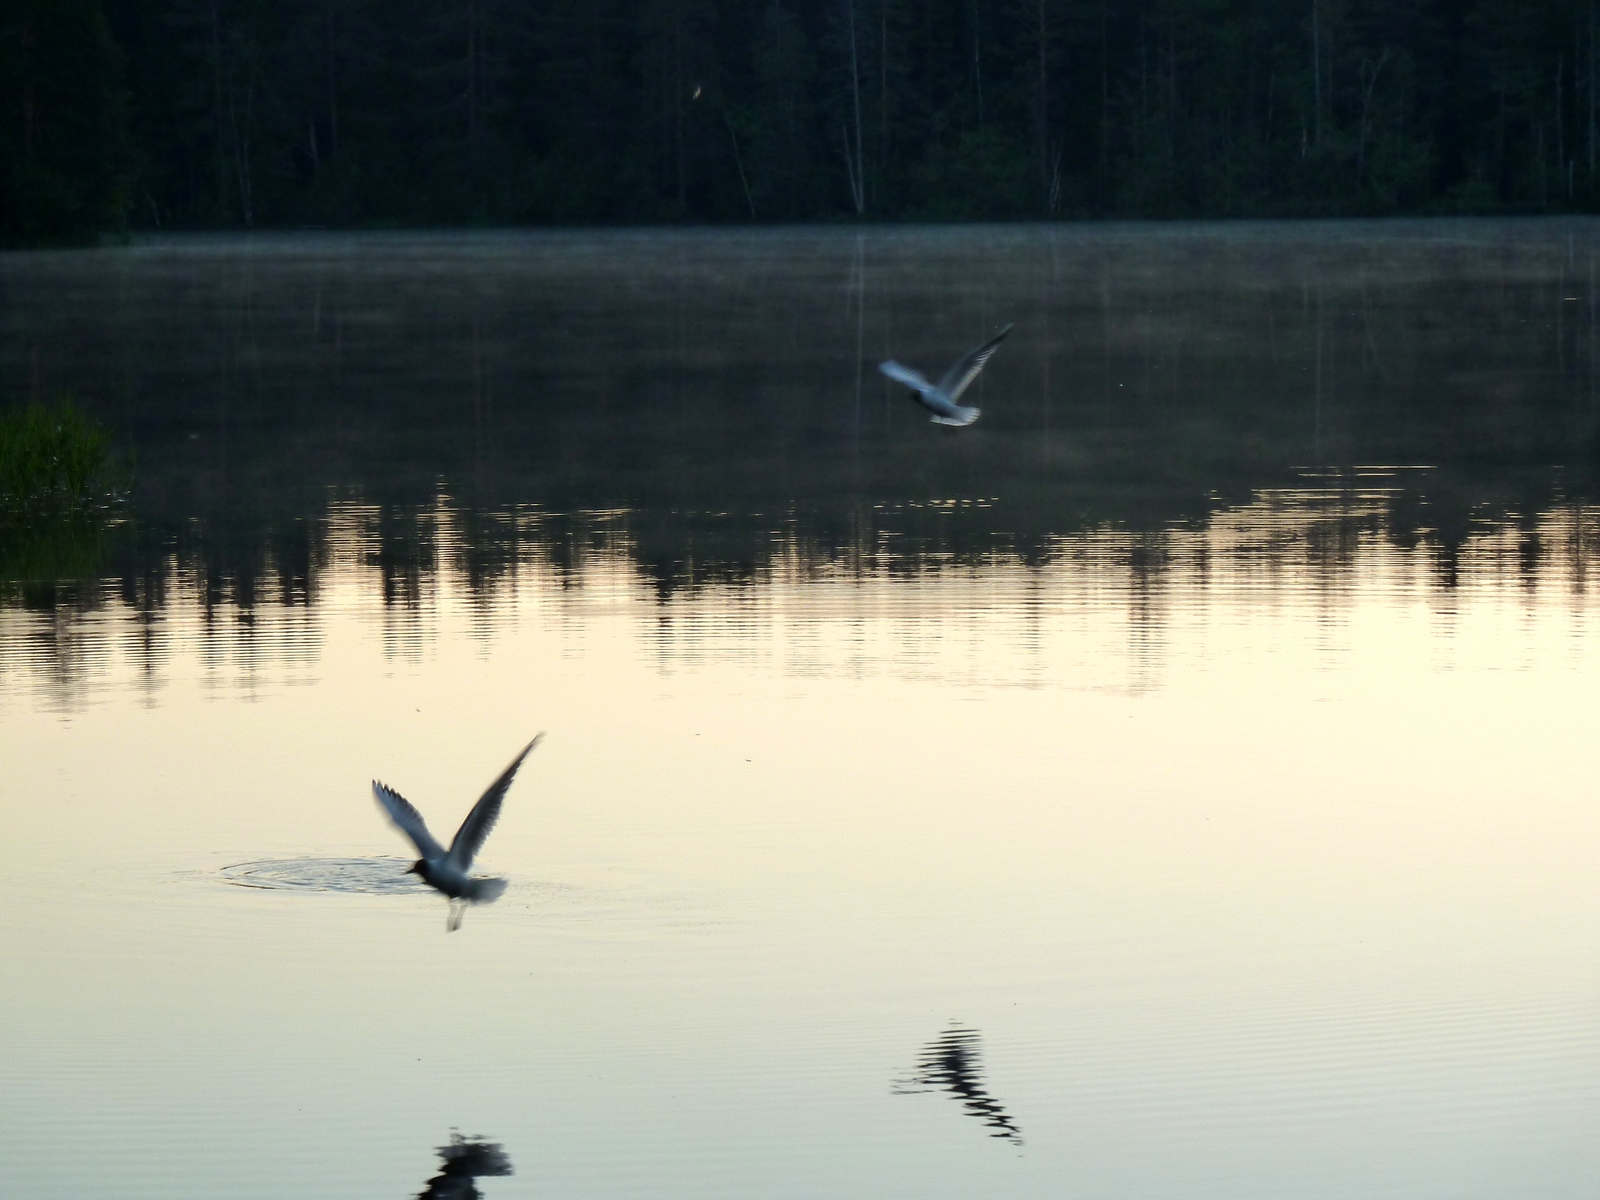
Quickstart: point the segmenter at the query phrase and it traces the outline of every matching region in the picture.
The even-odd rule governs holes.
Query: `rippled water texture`
[[[0,1194],[9,1197],[750,1197],[1590,1197],[1600,1169],[1600,848],[1596,252],[1593,223],[1472,223],[190,239],[0,259],[0,384],[8,401],[72,392],[111,428],[139,480],[131,505],[98,524],[0,526],[0,808],[12,848],[0,888]],[[511,887],[447,934],[447,904],[404,872],[413,854],[371,802],[375,776],[410,798],[444,840],[513,754],[541,729],[478,864]],[[1008,321],[1017,325],[974,389],[983,419],[960,432],[935,427],[874,369],[882,356],[934,370]]]
[[[430,890],[420,880],[406,873],[409,864],[403,860],[380,858],[290,858],[232,864],[222,869],[221,874],[226,881],[245,887],[290,891],[343,892],[355,894],[427,894]]]

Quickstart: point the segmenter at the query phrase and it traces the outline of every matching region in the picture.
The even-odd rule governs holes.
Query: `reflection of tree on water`
[[[476,1200],[482,1195],[474,1182],[478,1177],[509,1176],[514,1173],[509,1159],[499,1144],[463,1138],[460,1133],[452,1133],[449,1144],[438,1148],[437,1153],[443,1164],[439,1172],[427,1181],[416,1200]]]
[[[983,1085],[979,1032],[959,1027],[944,1031],[923,1049],[911,1078],[894,1084],[894,1094],[915,1094],[943,1090],[958,1098],[966,1112],[982,1121],[990,1129],[990,1136],[1021,1144],[1023,1140],[1019,1128],[997,1099],[988,1094]]]
[[[590,601],[609,603],[620,594],[654,594],[662,619],[654,645],[664,657],[694,658],[706,621],[732,609],[755,614],[774,587],[799,594],[816,583],[823,606],[839,602],[826,586],[849,579],[863,611],[942,615],[946,609],[927,586],[941,580],[988,589],[990,611],[1006,616],[1002,595],[1048,597],[1046,609],[1120,596],[1127,625],[1123,685],[1138,693],[1160,685],[1173,609],[1227,601],[1247,579],[1255,594],[1316,595],[1334,616],[1367,573],[1415,574],[1441,597],[1458,587],[1517,583],[1526,597],[1562,589],[1577,598],[1600,567],[1600,525],[1595,504],[1539,486],[1485,493],[1471,481],[1429,470],[1302,471],[1292,487],[1258,489],[1240,502],[1214,498],[1206,512],[1146,529],[1117,521],[1042,533],[1036,524],[1050,515],[1020,502],[951,500],[771,514],[632,510],[580,513],[472,507],[440,492],[431,504],[407,508],[339,499],[280,527],[269,513],[250,520],[162,529],[142,519],[23,554],[0,538],[0,655],[21,654],[25,674],[65,705],[76,704],[120,645],[151,695],[164,684],[183,631],[193,621],[209,663],[235,662],[252,678],[268,670],[315,675],[329,595],[339,589],[376,599],[386,655],[414,659],[438,636],[439,612],[448,596],[465,596],[477,636],[488,636],[532,595],[577,621]],[[932,620],[917,627],[929,643],[960,632]],[[59,566],[9,572],[7,565],[37,558]],[[1015,610],[1019,621],[1036,621],[1040,608],[1032,600]],[[1020,642],[1038,659],[1037,626]],[[68,559],[83,550],[81,572]]]
[[[21,520],[10,514],[0,514],[0,596],[32,590],[31,601],[45,602],[47,590],[56,580],[93,577],[100,570],[110,535],[109,523],[98,513],[67,511]]]

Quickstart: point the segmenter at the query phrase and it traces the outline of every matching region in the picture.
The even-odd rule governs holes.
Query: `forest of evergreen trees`
[[[79,239],[118,229],[473,224],[1296,215],[1590,210],[1600,205],[1600,19],[1595,0],[0,0],[0,236],[11,243]]]

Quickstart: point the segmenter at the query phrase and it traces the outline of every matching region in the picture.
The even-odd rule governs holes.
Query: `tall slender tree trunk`
[[[982,127],[984,123],[984,105],[979,14],[977,0],[972,0],[971,8],[972,20],[973,72],[975,91],[977,119],[978,127]]]
[[[880,187],[888,162],[888,113],[887,64],[887,0],[880,0],[879,56],[880,60],[879,85],[879,153],[875,181]],[[880,193],[877,198],[877,206],[881,212],[883,201]]]
[[[1559,54],[1555,78],[1555,122],[1558,180],[1565,176],[1566,170],[1566,152],[1563,110],[1564,104],[1564,54]]]
[[[1382,70],[1391,54],[1387,45],[1376,62],[1366,59],[1362,60],[1362,106],[1358,132],[1357,183],[1362,184],[1365,179],[1365,156],[1372,129],[1372,108],[1375,91]]]
[[[1506,151],[1508,116],[1508,104],[1506,84],[1502,78],[1498,87],[1498,109],[1496,123],[1496,145],[1497,185],[1499,193],[1504,196],[1507,178],[1507,158]]]
[[[1102,0],[1100,11],[1100,95],[1099,150],[1100,202],[1103,208],[1109,205],[1109,149],[1110,127],[1109,100],[1108,15],[1108,0]]]
[[[36,38],[32,19],[25,19],[20,35],[23,112],[24,160],[32,160],[36,133],[36,97],[33,78],[32,59]]]
[[[1317,0],[1312,0],[1311,10],[1313,96],[1313,146],[1319,146],[1322,139],[1322,73],[1320,49],[1320,20]]]
[[[1167,76],[1167,117],[1165,123],[1168,161],[1176,160],[1176,129],[1177,119],[1176,84],[1177,64],[1175,42],[1175,32],[1169,27],[1168,35]]]
[[[480,51],[482,35],[481,24],[481,0],[466,0],[466,79],[467,139],[469,150],[475,152],[479,142],[480,126],[480,80],[481,72]]]
[[[216,200],[219,216],[226,220],[228,180],[227,147],[227,123],[224,107],[224,81],[220,9],[219,0],[210,0],[210,36],[213,73],[213,114],[215,145],[215,165],[217,177],[217,193]]]
[[[756,220],[757,214],[736,130],[725,106],[723,112],[725,126],[729,132],[740,182],[751,218]]]
[[[1036,0],[1037,70],[1038,93],[1036,119],[1036,152],[1041,185],[1044,193],[1047,214],[1054,208],[1050,202],[1049,91],[1048,34],[1046,0]]]
[[[1546,148],[1545,125],[1544,121],[1539,121],[1536,126],[1536,156],[1538,167],[1539,199],[1541,209],[1548,206],[1548,169]]]
[[[1269,71],[1267,87],[1265,117],[1261,142],[1262,177],[1258,186],[1265,188],[1269,185],[1271,176],[1271,152],[1276,80],[1275,71]]]
[[[244,112],[241,120],[238,93],[234,87],[229,87],[227,93],[227,105],[234,173],[239,202],[241,218],[246,227],[253,227],[253,165],[251,155],[251,131],[253,127],[253,107],[255,80],[252,72],[244,93]]]
[[[1141,15],[1139,45],[1139,67],[1140,71],[1138,137],[1138,147],[1142,151],[1149,118],[1148,47],[1148,29]]]
[[[845,10],[849,53],[852,113],[852,131],[846,134],[846,163],[854,210],[858,216],[864,214],[866,208],[864,174],[861,97],[858,42],[855,0],[846,0]]]
[[[335,29],[335,12],[337,0],[327,0],[325,15],[326,20],[327,76],[327,97],[329,130],[328,139],[328,153],[331,158],[338,153],[339,119],[337,57],[337,39]]]
[[[675,3],[673,32],[674,40],[673,63],[673,126],[672,133],[675,168],[677,205],[680,215],[687,215],[687,200],[685,150],[685,119],[684,94],[686,83],[684,70],[683,23],[681,3]]]

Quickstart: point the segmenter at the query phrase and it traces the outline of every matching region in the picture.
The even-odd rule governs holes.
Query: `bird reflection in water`
[[[449,1144],[438,1148],[437,1153],[443,1164],[438,1173],[428,1180],[415,1200],[481,1200],[482,1194],[474,1183],[478,1177],[511,1176],[513,1172],[510,1160],[499,1144],[463,1138],[459,1132],[452,1132]]]
[[[1000,1103],[985,1090],[982,1081],[981,1054],[978,1031],[957,1027],[942,1033],[922,1050],[911,1078],[896,1083],[893,1088],[894,1094],[916,1094],[944,1090],[958,1098],[966,1112],[982,1121],[989,1130],[989,1136],[1004,1139],[1020,1146],[1023,1141],[1019,1128]]]

